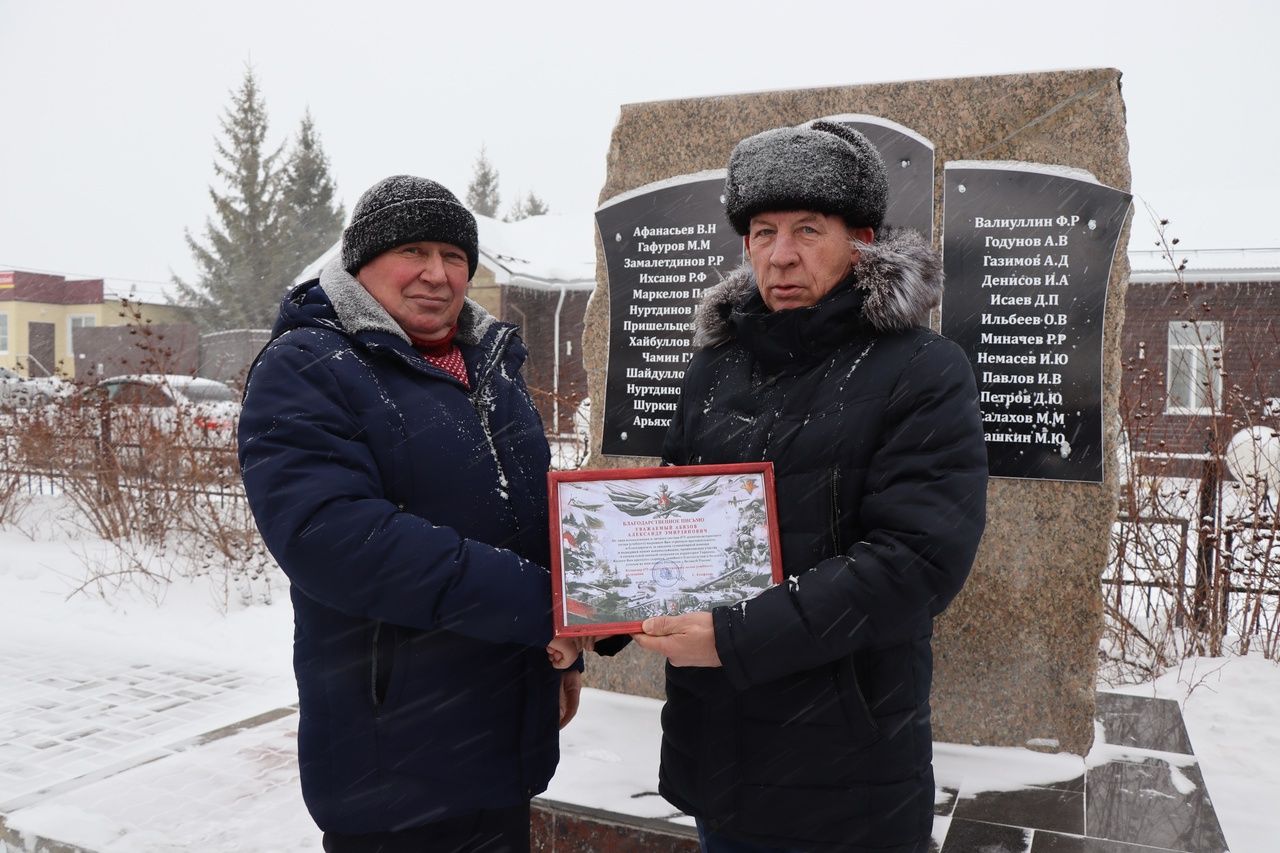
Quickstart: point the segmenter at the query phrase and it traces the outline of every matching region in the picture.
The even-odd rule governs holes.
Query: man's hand
[[[559,705],[560,716],[559,721],[559,728],[563,729],[576,715],[579,705],[581,689],[582,673],[575,670],[567,670],[561,674]]]
[[[722,665],[715,646],[712,616],[708,611],[674,616],[659,616],[646,619],[643,624],[644,633],[633,635],[634,641],[644,649],[656,651],[669,659],[672,666],[718,667]]]
[[[566,669],[575,663],[582,649],[581,638],[573,637],[557,637],[552,639],[546,648],[549,662],[557,669]]]

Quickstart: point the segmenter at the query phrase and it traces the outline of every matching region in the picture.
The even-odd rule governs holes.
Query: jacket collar
[[[917,231],[887,228],[878,234],[875,242],[861,250],[861,257],[850,274],[848,287],[843,283],[826,299],[811,308],[774,312],[780,317],[789,314],[812,316],[824,315],[835,307],[841,315],[848,304],[839,296],[838,291],[850,289],[857,295],[856,318],[875,332],[887,333],[927,324],[929,312],[940,303],[942,292],[941,258]],[[765,310],[749,263],[744,263],[721,282],[707,291],[694,317],[694,344],[699,348],[717,346],[735,337],[738,330],[734,315],[755,315]],[[786,321],[787,325],[797,322],[797,318]],[[839,305],[826,305],[834,299]]]
[[[411,345],[411,341],[400,326],[354,276],[343,268],[341,258],[337,256],[321,270],[319,281],[320,287],[328,298],[340,326],[353,336],[363,332],[380,332],[392,335]],[[455,343],[477,345],[496,320],[486,309],[468,297],[464,297],[464,305],[460,313]]]
[[[865,337],[869,331],[862,317],[864,293],[853,286],[853,276],[851,272],[814,306],[769,312],[758,292],[750,294],[745,301],[731,309],[729,321],[738,343],[757,357],[762,366],[772,370],[794,365],[803,365],[827,355],[855,337]]]

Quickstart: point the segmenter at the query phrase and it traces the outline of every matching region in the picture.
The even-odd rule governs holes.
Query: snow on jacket
[[[718,831],[772,846],[824,851],[917,851],[928,847],[934,800],[929,702],[932,620],[960,590],[973,561],[985,521],[986,458],[973,372],[960,347],[923,327],[942,290],[938,255],[913,232],[885,232],[862,256],[849,277],[815,306],[771,313],[763,306],[750,266],[744,266],[707,294],[694,323],[698,344],[664,448],[665,462],[683,464],[773,461],[785,582],[734,608],[715,608],[712,621],[723,668],[668,668],[660,790],[668,800]]]
[[[355,834],[409,827],[480,809],[515,805],[544,790],[558,760],[558,673],[546,662],[545,645],[551,637],[546,476],[550,457],[541,422],[518,372],[527,354],[515,331],[467,299],[455,340],[466,362],[472,390],[416,353],[401,328],[337,261],[284,298],[271,341],[257,359],[248,381],[238,437],[245,488],[263,539],[290,579],[295,616],[295,669],[300,697],[299,754],[304,800],[321,830]]]

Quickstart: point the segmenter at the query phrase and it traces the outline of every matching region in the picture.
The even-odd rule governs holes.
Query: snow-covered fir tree
[[[301,123],[281,173],[280,212],[281,236],[287,268],[285,272],[290,278],[317,258],[339,238],[345,216],[344,206],[335,199],[336,190],[329,169],[329,163],[308,109]]]
[[[488,160],[483,145],[473,167],[473,176],[466,191],[466,205],[475,213],[489,217],[497,217],[500,199],[498,187],[499,174]]]
[[[533,191],[529,191],[523,198],[517,200],[506,217],[506,221],[517,221],[534,216],[544,215],[549,212],[549,208]]]
[[[224,189],[208,188],[215,214],[206,220],[204,242],[195,238],[188,229],[185,236],[198,270],[194,282],[173,277],[182,303],[191,307],[198,322],[204,329],[269,328],[275,317],[292,258],[283,251],[280,199],[281,184],[277,163],[282,149],[268,150],[266,144],[269,117],[252,68],[248,68],[220,123],[223,136],[216,141],[215,173]]]

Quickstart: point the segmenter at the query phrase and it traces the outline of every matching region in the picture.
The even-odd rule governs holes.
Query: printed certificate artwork
[[[776,525],[772,463],[752,463],[594,471],[553,472],[549,475],[552,522],[552,564],[556,635],[594,635],[637,632],[646,617],[708,610],[751,598],[782,578]]]

